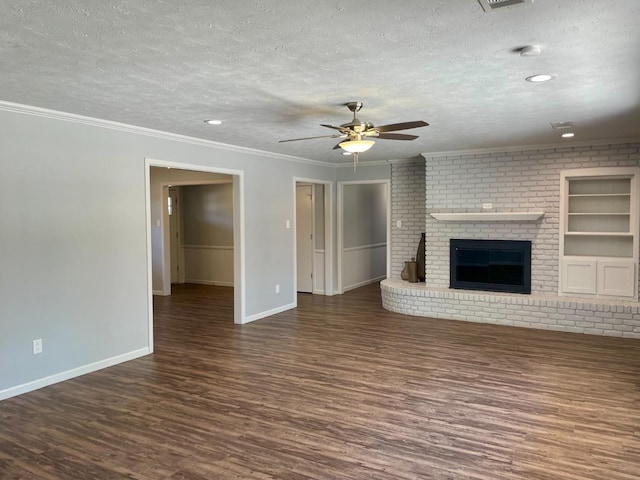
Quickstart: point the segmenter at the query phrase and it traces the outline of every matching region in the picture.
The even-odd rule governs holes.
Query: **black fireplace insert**
[[[531,294],[531,241],[450,239],[450,288],[461,289],[521,293]]]

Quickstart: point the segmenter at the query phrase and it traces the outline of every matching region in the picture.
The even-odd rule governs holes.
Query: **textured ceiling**
[[[486,14],[476,0],[419,0],[350,2],[333,0],[216,0],[75,0],[4,0],[0,7],[0,100],[42,107],[252,148],[328,162],[350,161],[332,148],[337,140],[329,138],[279,144],[280,139],[332,134],[319,123],[342,124],[352,118],[342,103],[357,100],[365,102],[359,118],[377,125],[415,120],[428,121],[432,126],[404,132],[421,136],[412,142],[378,140],[372,150],[361,155],[361,162],[411,157],[421,153],[525,145],[549,145],[561,142],[550,121],[575,121],[576,142],[640,138],[640,0],[535,0],[534,4],[506,7]],[[545,72],[558,75],[556,80],[542,84],[525,83],[524,77]],[[541,45],[542,55],[522,58],[516,49],[529,44]],[[212,118],[224,120],[222,127],[207,126],[202,120]]]

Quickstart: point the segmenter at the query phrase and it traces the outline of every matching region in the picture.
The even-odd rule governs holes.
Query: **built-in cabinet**
[[[563,171],[561,175],[560,263],[559,295],[578,294],[593,296],[637,297],[638,233],[638,181],[640,168],[595,168]]]

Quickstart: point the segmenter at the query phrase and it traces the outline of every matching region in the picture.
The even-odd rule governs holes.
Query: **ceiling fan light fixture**
[[[339,146],[347,152],[350,153],[361,153],[367,151],[376,143],[372,140],[350,140],[339,143]]]

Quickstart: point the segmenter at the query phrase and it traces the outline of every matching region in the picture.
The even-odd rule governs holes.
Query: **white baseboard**
[[[380,282],[385,279],[387,275],[368,280],[352,285],[344,287],[344,292],[358,288],[367,285]]]
[[[298,307],[296,302],[290,304],[279,307],[273,309],[248,316],[244,317],[242,324],[249,323],[260,319],[286,311]]]
[[[325,290],[315,289],[314,291],[313,289],[313,294],[322,295],[326,294],[325,293]]]
[[[19,395],[26,393],[89,373],[106,368],[147,355],[152,351],[146,347],[141,349],[137,350],[96,362],[36,380],[0,391],[0,401]]]
[[[185,279],[184,283],[208,285],[216,286],[233,287],[235,283],[231,282],[213,281],[208,280],[190,279]]]
[[[153,290],[152,294],[154,295],[163,296],[164,296],[164,291],[162,290]]]

